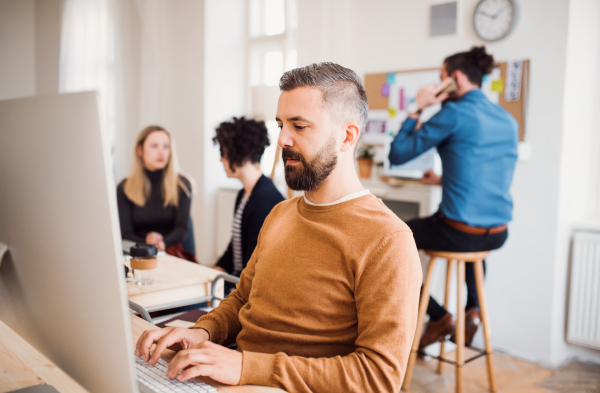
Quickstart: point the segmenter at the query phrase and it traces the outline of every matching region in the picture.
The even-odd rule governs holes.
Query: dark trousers
[[[505,242],[508,236],[508,231],[503,232],[491,235],[475,235],[466,233],[458,230],[444,222],[440,217],[438,212],[430,217],[412,220],[407,223],[413,233],[417,248],[428,250],[456,252],[473,252],[499,249]],[[468,262],[465,266],[465,279],[467,287],[467,297],[466,310],[479,306],[479,302],[477,294],[474,270],[474,265]],[[436,321],[444,317],[447,312],[433,297],[430,297],[427,311],[432,321]],[[485,271],[485,260],[484,262],[484,273]]]

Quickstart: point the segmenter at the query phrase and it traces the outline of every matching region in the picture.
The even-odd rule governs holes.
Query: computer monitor
[[[389,160],[389,155],[392,139],[392,137],[387,137],[384,143],[384,174],[388,176],[411,179],[420,179],[426,171],[432,169],[436,174],[440,175],[442,171],[441,159],[435,147],[430,149],[409,161],[400,165],[392,165]]]
[[[134,376],[133,344],[123,271],[121,243],[108,139],[100,124],[97,95],[94,91],[0,101],[0,137],[2,148],[0,155],[0,242],[8,245],[8,251],[0,263],[0,319],[88,390],[92,392],[138,392]]]

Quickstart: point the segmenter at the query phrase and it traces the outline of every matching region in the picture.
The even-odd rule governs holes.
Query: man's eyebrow
[[[290,117],[286,120],[291,121],[303,121],[307,122],[312,123],[311,121],[301,116],[293,116],[295,117]]]

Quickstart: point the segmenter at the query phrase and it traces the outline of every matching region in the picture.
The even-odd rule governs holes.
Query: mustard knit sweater
[[[241,383],[278,387],[293,392],[398,392],[404,377],[408,357],[415,332],[422,271],[415,243],[410,229],[378,199],[371,194],[330,206],[311,206],[300,197],[278,204],[264,222],[255,251],[243,272],[237,287],[215,310],[200,318],[193,328],[207,329],[211,342],[226,345],[237,341],[239,350],[243,352]]]

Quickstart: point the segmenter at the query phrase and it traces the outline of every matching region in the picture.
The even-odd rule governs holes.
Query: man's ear
[[[456,81],[459,86],[459,87],[463,86],[468,82],[469,82],[467,77],[462,71],[458,70],[454,72],[453,76],[456,80]]]
[[[359,136],[360,134],[360,130],[359,126],[355,123],[347,123],[345,127],[345,138],[340,148],[340,152],[344,152],[352,150],[358,141]]]

